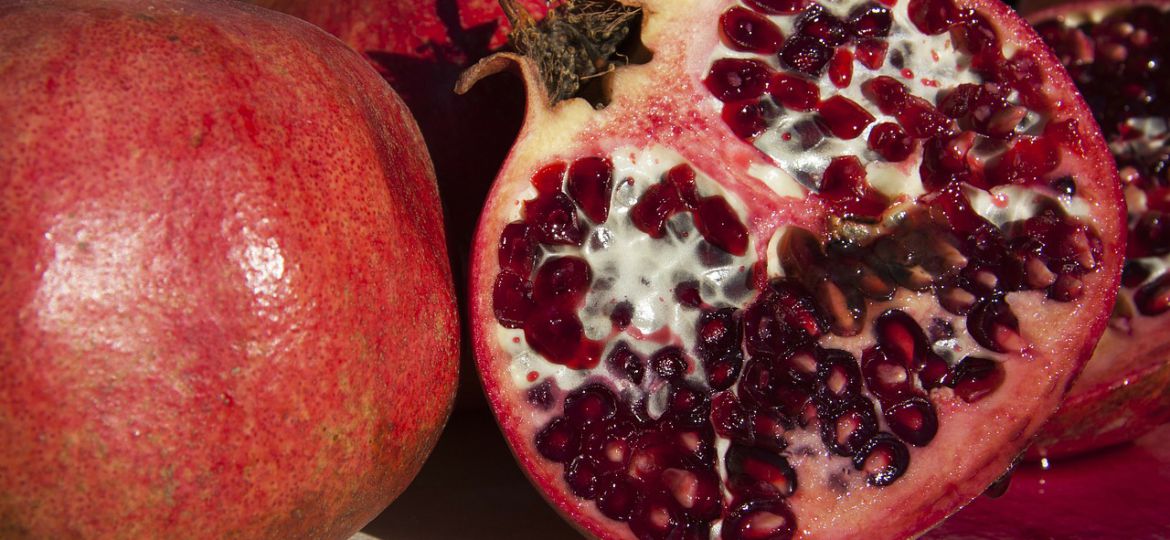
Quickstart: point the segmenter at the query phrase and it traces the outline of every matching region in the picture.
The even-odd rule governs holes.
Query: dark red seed
[[[702,303],[702,299],[700,295],[699,285],[698,281],[691,280],[678,283],[675,287],[674,292],[675,300],[685,306],[695,308],[701,307]]]
[[[633,311],[633,305],[627,301],[623,301],[616,304],[610,314],[610,320],[617,329],[623,330],[632,323]]]
[[[822,74],[832,55],[834,49],[816,38],[803,35],[796,35],[790,37],[785,41],[780,53],[780,60],[783,67],[802,73],[809,76],[816,77]]]
[[[553,303],[571,308],[578,306],[583,299],[588,290],[592,277],[590,268],[586,260],[573,256],[562,256],[546,260],[537,271],[533,286],[533,299],[537,302],[543,304]]]
[[[747,5],[764,13],[790,15],[801,12],[804,8],[810,4],[811,0],[744,0]]]
[[[866,172],[864,167],[856,156],[839,156],[833,158],[823,174],[818,193],[832,209],[843,214],[856,216],[873,217],[879,216],[889,205],[890,201],[886,196],[871,188],[866,179]]]
[[[927,344],[925,335],[919,325],[911,316],[900,310],[889,310],[881,315],[874,323],[874,332],[878,344],[891,359],[905,366],[912,366],[917,365],[927,352]]]
[[[535,440],[535,445],[540,454],[551,461],[561,463],[567,462],[578,454],[580,441],[578,428],[562,417],[556,417],[537,434]]]
[[[996,361],[980,357],[968,356],[952,368],[952,372],[948,377],[947,385],[953,388],[957,396],[967,403],[975,403],[985,398],[997,389],[1002,383],[1004,379],[1004,370]]]
[[[728,486],[733,492],[746,497],[788,497],[794,494],[798,489],[796,472],[784,457],[763,449],[749,447],[733,443],[727,450],[724,460]]]
[[[785,73],[778,73],[773,79],[770,89],[772,97],[785,108],[796,111],[812,111],[819,102],[819,88],[813,83],[799,76]]]
[[[1149,278],[1152,272],[1150,268],[1145,264],[1139,261],[1128,260],[1123,267],[1121,280],[1124,287],[1130,288],[1134,288],[1139,286]]]
[[[574,494],[585,499],[593,499],[596,495],[596,486],[600,470],[592,458],[584,455],[578,455],[566,467],[564,473],[566,482]]]
[[[853,464],[856,470],[866,472],[866,482],[871,486],[880,487],[888,486],[902,476],[908,468],[910,459],[909,451],[903,444],[891,435],[886,433],[879,433],[867,442],[853,457]]]
[[[872,401],[862,396],[857,396],[842,405],[822,404],[818,406],[818,415],[822,440],[829,451],[844,456],[854,456],[878,431],[877,417]]]
[[[853,139],[860,135],[865,128],[875,120],[873,115],[853,101],[841,95],[836,95],[822,102],[818,108],[819,118],[833,135],[841,139]]]
[[[856,7],[847,18],[847,25],[852,34],[860,39],[873,38],[883,38],[888,36],[892,25],[892,17],[888,8],[872,2]]]
[[[863,351],[862,360],[862,368],[867,388],[884,403],[893,402],[911,396],[914,392],[910,367],[898,361],[892,359],[879,347],[872,347]]]
[[[731,58],[724,58],[715,61],[710,70],[704,83],[717,99],[724,102],[739,101],[753,99],[762,96],[766,89],[772,73],[771,69],[764,63],[756,60]]]
[[[820,397],[830,403],[837,403],[846,401],[861,394],[862,379],[857,360],[851,354],[846,351],[834,349],[824,349],[819,351],[817,360],[816,385],[820,392]]]
[[[894,115],[899,109],[903,107],[910,97],[908,90],[902,83],[891,77],[883,75],[869,80],[862,84],[863,95],[878,106],[880,111],[885,114]]]
[[[530,226],[522,222],[513,222],[505,226],[500,237],[498,258],[501,270],[507,270],[521,276],[527,276],[531,272],[537,256],[537,246],[531,232]]]
[[[843,44],[850,38],[844,22],[824,9],[821,5],[814,3],[796,19],[795,26],[796,30],[799,35],[811,37],[830,47],[835,47]]]
[[[737,6],[733,7],[722,14],[720,18],[720,26],[725,43],[734,50],[770,55],[778,51],[783,40],[783,36],[781,30],[769,20],[755,12]]]
[[[583,351],[585,343],[584,331],[580,319],[570,310],[554,305],[549,305],[533,310],[524,324],[525,338],[530,346],[549,361],[578,369],[594,367],[600,359],[585,353],[592,351]]]
[[[600,478],[595,488],[597,493],[596,504],[602,514],[617,521],[628,521],[638,499],[638,491],[620,470],[615,472],[607,474]]]
[[[715,431],[719,436],[750,444],[754,441],[754,435],[751,424],[751,412],[739,403],[735,395],[730,392],[719,392],[712,397],[711,423]]]
[[[1000,297],[993,297],[979,301],[972,310],[967,319],[968,332],[978,344],[991,351],[999,353],[1018,352],[1024,349],[1025,345],[1019,333],[1019,322],[1008,304]]]
[[[743,503],[731,510],[723,524],[722,535],[723,540],[789,540],[793,537],[797,528],[796,518],[782,499],[758,499]]]
[[[531,181],[534,186],[540,195],[550,195],[561,191],[563,185],[565,172],[567,168],[565,163],[558,162],[546,166],[540,169],[533,177]]]
[[[949,374],[949,367],[946,362],[936,355],[930,353],[922,363],[918,369],[918,374],[919,380],[923,388],[928,391],[945,385]]]
[[[712,196],[700,199],[694,215],[696,228],[706,241],[717,247],[734,255],[741,256],[746,254],[748,242],[748,231],[739,219],[735,211],[722,196]]]
[[[911,96],[905,102],[895,113],[895,117],[908,134],[919,139],[949,133],[951,130],[951,121],[931,105],[926,100],[916,96]]]
[[[675,186],[668,183],[658,183],[649,187],[630,211],[630,217],[636,227],[653,238],[661,238],[665,236],[665,223],[672,215],[686,208]]]
[[[1170,273],[1166,273],[1139,288],[1134,295],[1134,301],[1139,312],[1147,316],[1156,316],[1170,311]]]
[[[697,339],[696,348],[699,355],[705,358],[714,358],[739,351],[741,335],[739,326],[735,316],[736,308],[725,308],[715,311],[704,311],[699,318],[696,335]]]
[[[507,328],[522,328],[532,308],[532,285],[526,279],[507,270],[498,275],[493,288],[493,313],[499,323]]]
[[[574,390],[566,396],[564,406],[564,418],[569,421],[575,426],[584,426],[594,423],[604,423],[612,419],[616,410],[616,402],[613,392],[600,384],[592,384]]]
[[[808,291],[796,281],[789,279],[778,279],[772,281],[755,302],[744,310],[744,324],[745,344],[750,354],[778,357],[784,356],[813,342],[827,331],[828,326]]]
[[[853,60],[853,54],[848,49],[838,48],[831,59],[829,70],[829,76],[832,83],[839,88],[843,88],[848,86],[852,80]]]
[[[870,38],[860,41],[856,48],[855,56],[862,65],[871,70],[878,70],[884,63],[888,48],[888,44],[884,40],[875,38]]]
[[[954,27],[955,45],[958,50],[977,56],[990,53],[997,56],[1000,54],[999,40],[996,32],[989,22],[979,13],[971,13]]]
[[[597,224],[604,223],[608,217],[613,180],[613,166],[609,159],[598,157],[586,157],[574,161],[569,168],[567,187],[569,195],[575,200],[587,217]]]
[[[741,353],[735,352],[703,359],[703,365],[708,385],[715,391],[725,390],[731,387],[737,380],[743,365],[743,357]]]
[[[722,118],[736,136],[750,141],[768,129],[770,123],[778,116],[779,111],[775,105],[768,101],[760,101],[750,100],[741,102],[733,102],[724,104],[721,113]]]
[[[968,83],[963,83],[944,93],[939,105],[940,112],[952,118],[957,119],[967,116],[980,98],[983,92],[980,85]]]
[[[694,209],[698,204],[699,199],[695,182],[695,170],[689,165],[684,163],[671,168],[663,175],[662,181],[667,184],[675,187],[686,208],[690,209]]]
[[[897,124],[886,122],[875,125],[868,135],[868,146],[888,162],[900,162],[910,157],[916,147],[916,141],[911,137]]]
[[[543,194],[524,203],[525,221],[532,227],[539,242],[552,245],[581,245],[585,234],[580,227],[574,205],[567,195],[559,191],[548,194]]]
[[[650,357],[650,367],[661,378],[672,381],[680,379],[686,375],[688,368],[688,363],[684,353],[679,347],[669,346],[658,350]]]
[[[643,358],[629,347],[624,341],[619,341],[613,348],[607,358],[607,364],[611,370],[616,376],[630,380],[635,384],[640,384],[643,378],[645,367],[645,362]]]
[[[910,0],[908,7],[909,16],[913,24],[922,32],[931,35],[936,35],[950,30],[953,26],[961,21],[960,12],[952,0]]]
[[[1060,162],[1060,150],[1052,145],[1042,137],[1021,136],[1015,139],[1015,144],[1002,153],[988,168],[988,180],[994,185],[1035,183],[1044,175],[1056,169]]]
[[[931,442],[937,433],[938,421],[933,405],[928,401],[920,397],[914,397],[885,409],[884,416],[891,430],[901,439],[912,445],[921,447]]]

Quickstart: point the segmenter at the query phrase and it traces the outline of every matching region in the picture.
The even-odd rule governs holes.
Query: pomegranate
[[[434,162],[446,219],[451,262],[456,274],[466,275],[472,235],[489,188],[517,134],[524,109],[524,96],[519,80],[513,77],[496,77],[462,97],[453,92],[459,74],[480,59],[503,48],[507,42],[508,23],[497,0],[251,0],[257,4],[297,16],[328,31],[359,52],[380,72],[406,103],[417,121]],[[464,351],[466,377],[461,382],[458,402],[460,407],[487,407],[479,392],[469,349]],[[519,0],[532,13],[542,14],[546,8],[545,0]],[[461,290],[466,281],[458,279],[455,286]]]
[[[466,74],[461,89],[487,74],[516,66],[530,89],[525,127],[491,191],[476,236],[471,288],[474,347],[488,399],[521,466],[548,500],[584,532],[602,538],[894,538],[918,535],[989,487],[1008,467],[1055,409],[1103,330],[1116,295],[1124,246],[1124,205],[1107,147],[1071,81],[1029,27],[1005,5],[989,1],[648,0],[636,6],[598,0],[564,2],[539,23],[517,11],[514,35],[518,52],[487,58]]]
[[[1170,305],[1170,183],[1170,101],[1164,98],[1170,91],[1170,72],[1162,60],[1170,56],[1170,38],[1162,34],[1170,25],[1170,1],[1136,3],[1127,1],[1071,5],[1035,14],[1030,20],[1070,73],[1100,125],[1119,168],[1128,210],[1128,243],[1119,296],[1107,329],[1083,375],[1074,385],[1060,412],[1038,436],[1032,457],[1057,457],[1128,441],[1170,420]]]
[[[433,446],[451,408],[457,376],[458,329],[436,186],[420,135],[403,103],[361,57],[327,34],[299,20],[244,4],[216,1],[55,0],[39,2],[0,0],[0,304],[0,538],[343,538],[365,525],[407,486]]]

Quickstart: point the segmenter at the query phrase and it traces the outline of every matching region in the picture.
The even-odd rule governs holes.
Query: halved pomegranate
[[[1108,326],[1093,357],[1056,416],[1038,437],[1032,456],[1058,457],[1128,441],[1170,420],[1170,271],[1170,104],[1170,70],[1165,63],[1170,57],[1170,1],[1140,2],[1116,0],[1063,6],[1028,17],[1068,70],[1097,119],[1120,168],[1128,210],[1128,242],[1121,291]]]
[[[550,502],[587,534],[607,538],[895,538],[919,534],[980,493],[1002,474],[1052,413],[1104,328],[1119,282],[1125,219],[1117,174],[1092,118],[1063,70],[1026,24],[1000,2],[936,0],[818,3],[812,0],[647,0],[638,8],[603,0],[565,2],[539,25],[518,16],[519,55],[490,57],[467,74],[462,87],[491,72],[518,65],[531,91],[525,126],[491,192],[476,237],[471,288],[472,320],[478,364],[490,402],[521,466]],[[572,76],[576,65],[602,71],[626,57],[602,55],[592,38],[609,39],[640,17],[642,48],[604,46],[645,63],[618,67],[589,84]],[[585,83],[584,99],[555,100]]]

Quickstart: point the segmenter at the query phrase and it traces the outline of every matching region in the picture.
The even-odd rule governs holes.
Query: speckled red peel
[[[919,535],[977,495],[1001,475],[1055,409],[1103,329],[1117,288],[1124,243],[1123,202],[1108,150],[1065,72],[1024,22],[999,2],[931,0],[818,4],[807,0],[671,1],[642,3],[642,65],[620,66],[586,92],[598,106],[576,98],[552,104],[535,63],[516,55],[495,55],[469,71],[462,86],[497,70],[518,68],[529,88],[526,124],[494,186],[477,233],[471,288],[473,336],[481,376],[499,422],[522,468],[549,501],[584,533],[601,538],[899,538]],[[582,11],[607,4],[580,0]]]
[[[457,374],[458,329],[436,186],[420,135],[403,103],[365,62],[333,37],[293,18],[231,1],[161,2],[58,0],[0,3],[0,279],[0,538],[345,538],[371,519],[406,487],[432,448],[451,406]]]
[[[1029,456],[1057,458],[1131,440],[1170,420],[1170,303],[1170,275],[1165,271],[1170,255],[1170,152],[1166,123],[1170,116],[1170,74],[1163,62],[1170,50],[1170,40],[1163,34],[1170,25],[1170,1],[1120,1],[1072,3],[1030,15],[1029,20],[1069,70],[1101,126],[1120,169],[1129,216],[1127,259],[1117,305],[1093,357],[1054,420],[1040,434]]]

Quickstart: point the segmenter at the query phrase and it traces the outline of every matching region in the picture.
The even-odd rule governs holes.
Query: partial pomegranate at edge
[[[457,377],[458,327],[437,191],[422,139],[404,104],[368,65],[340,42],[300,20],[240,3],[223,1],[50,0],[34,2],[0,0],[0,290],[0,538],[346,538],[372,519],[406,487],[426,459],[450,411]]]
[[[526,123],[488,198],[476,238],[471,289],[473,335],[481,377],[498,420],[522,468],[547,499],[582,531],[601,538],[897,538],[918,535],[976,496],[1001,476],[1055,409],[1103,330],[1116,295],[1124,246],[1124,208],[1109,152],[1071,81],[1025,22],[1000,2],[935,0],[821,3],[810,0],[647,1],[636,6],[600,0],[566,2],[540,24],[518,18],[517,54],[490,57],[468,73],[462,87],[497,70],[519,67],[530,90]],[[610,48],[612,29],[633,24],[641,14],[641,41]],[[565,75],[580,65],[609,74],[580,80]],[[595,37],[576,48],[564,35]]]
[[[1059,457],[1129,441],[1170,420],[1170,298],[1170,142],[1170,70],[1165,63],[1170,57],[1170,3],[1164,0],[1135,2],[1127,0],[1070,4],[1031,15],[1029,19],[1068,70],[1099,123],[1120,170],[1128,212],[1128,245],[1120,292],[1111,320],[1092,358],[1057,414],[1038,436],[1031,457]]]

